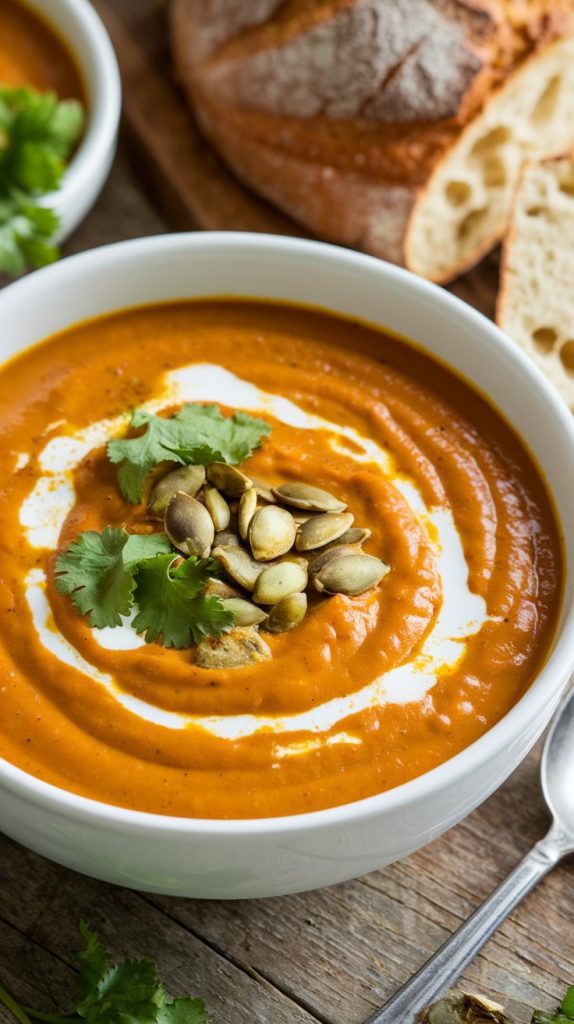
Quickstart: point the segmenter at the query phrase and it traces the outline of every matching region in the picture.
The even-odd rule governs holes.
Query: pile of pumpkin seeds
[[[153,518],[163,517],[166,534],[175,548],[184,556],[211,557],[219,562],[227,579],[210,578],[204,593],[218,596],[226,609],[233,613],[234,627],[218,640],[206,639],[196,649],[196,664],[208,668],[234,667],[271,658],[271,651],[258,629],[277,634],[287,632],[301,623],[306,614],[309,588],[325,596],[340,594],[356,597],[379,584],[390,568],[380,559],[362,552],[362,545],[372,531],[354,525],[354,518],[344,503],[329,492],[300,481],[271,486],[253,479],[234,466],[214,461],[210,466],[189,465],[170,471],[155,484],[149,496],[148,513]]]

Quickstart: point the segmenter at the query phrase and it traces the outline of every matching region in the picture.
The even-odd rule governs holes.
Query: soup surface
[[[221,300],[144,307],[79,325],[27,351],[0,370],[0,543],[2,547],[0,602],[1,749],[4,757],[33,775],[69,790],[124,807],[175,815],[221,818],[285,815],[338,805],[387,790],[432,768],[468,746],[507,713],[528,687],[549,650],[559,610],[561,586],[561,539],[545,487],[523,444],[489,405],[453,374],[404,343],[367,326],[306,309]],[[145,528],[145,509],[125,502],[118,489],[116,469],[105,456],[105,440],[126,434],[128,410],[144,403],[169,411],[188,401],[218,403],[225,414],[237,409],[265,418],[273,430],[241,469],[273,485],[300,479],[341,496],[359,525],[373,531],[363,549],[390,564],[382,584],[357,597],[337,595],[312,601],[304,621],[289,634],[264,634],[273,659],[242,668],[208,669],[194,665],[194,652],[145,643],[128,624],[116,629],[95,630],[54,587],[54,555],[83,530],[125,525],[130,532]]]
[[[42,92],[53,91],[62,99],[84,99],[84,92],[77,68],[65,45],[45,21],[23,3],[12,0],[0,0],[0,84],[12,86],[30,86]]]

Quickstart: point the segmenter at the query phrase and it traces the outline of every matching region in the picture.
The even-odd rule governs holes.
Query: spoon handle
[[[459,929],[448,939],[431,959],[380,1009],[373,1014],[365,1024],[412,1024],[419,1013],[435,1001],[442,991],[453,984],[499,926],[526,895],[556,864],[563,855],[559,830],[552,827],[546,837],[537,843],[514,870]]]

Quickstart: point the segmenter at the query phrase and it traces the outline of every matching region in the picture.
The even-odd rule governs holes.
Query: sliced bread
[[[525,166],[516,195],[508,233],[504,244],[499,297],[497,307],[497,321],[502,329],[530,355],[558,390],[574,413],[574,154]]]
[[[406,266],[424,276],[443,283],[467,269],[503,236],[519,171],[525,160],[543,158],[565,150],[574,142],[574,0],[372,0],[172,0],[172,37],[176,68],[202,129],[239,178],[321,238],[360,248]]]

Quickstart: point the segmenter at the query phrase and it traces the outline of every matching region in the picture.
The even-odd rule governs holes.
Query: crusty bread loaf
[[[544,157],[569,147],[574,133],[574,0],[249,0],[172,0],[173,46],[178,74],[192,101],[202,128],[240,178],[318,236],[365,249],[438,281],[446,281],[466,269],[503,236],[516,177],[525,158]]]
[[[508,233],[504,243],[500,289],[497,310],[497,320],[502,329],[532,357],[560,392],[574,413],[574,154],[536,164],[526,164],[520,179]]]

